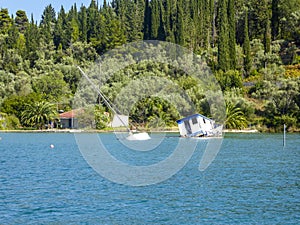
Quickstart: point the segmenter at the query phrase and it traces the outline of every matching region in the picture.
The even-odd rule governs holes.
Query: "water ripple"
[[[82,157],[71,134],[25,134],[3,133],[0,148],[0,224],[297,224],[300,220],[300,186],[299,173],[300,140],[299,135],[288,135],[285,149],[279,146],[283,143],[279,135],[259,134],[240,134],[228,135],[225,139],[221,150],[213,164],[204,172],[198,171],[198,166],[202,152],[198,150],[183,170],[165,182],[153,186],[139,187],[128,187],[109,182],[92,170]],[[150,164],[163,155],[155,155],[147,162],[147,157],[135,156],[138,160],[145,160],[136,164]],[[120,156],[132,163],[135,159],[131,153],[122,152]],[[106,134],[110,139],[112,147],[115,140],[113,135]],[[49,148],[50,144],[56,144],[54,149]],[[168,148],[163,156],[169,155]]]

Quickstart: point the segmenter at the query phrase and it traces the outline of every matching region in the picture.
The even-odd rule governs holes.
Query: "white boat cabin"
[[[215,125],[215,121],[204,116],[200,114],[196,114],[177,120],[177,122],[180,134],[183,137],[189,137],[208,136],[212,136],[214,132],[213,132]]]

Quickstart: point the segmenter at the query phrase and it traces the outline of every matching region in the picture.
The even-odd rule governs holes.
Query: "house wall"
[[[209,133],[213,128],[213,121],[209,119],[200,116],[196,116],[192,118],[191,118],[188,120],[181,120],[181,122],[182,123],[178,124],[180,135],[184,136],[189,134],[188,133],[185,124],[187,122],[189,123],[192,133],[196,133],[200,132]]]
[[[198,123],[199,123],[199,121],[197,117],[194,117],[195,121],[192,120],[194,119],[189,119],[188,122],[191,128],[192,133],[195,133],[201,131],[201,130]],[[188,134],[187,130],[185,126],[185,121],[182,121],[182,123],[178,125],[180,134],[181,135],[183,136],[188,135]]]
[[[180,123],[182,124],[178,124],[180,135],[182,135],[183,136],[187,134],[187,132],[184,126],[184,123]]]
[[[61,118],[60,120],[61,128],[68,129],[77,129],[78,127],[78,120],[74,118],[73,119],[71,118]]]
[[[209,130],[210,132],[212,128],[213,129],[212,125],[210,120],[200,117],[199,116],[198,120],[200,124],[202,130],[208,132]]]
[[[190,119],[189,122],[192,129],[192,133],[195,133],[201,131],[201,128],[199,126],[199,118],[202,118],[200,117],[195,117],[193,122],[193,119]]]

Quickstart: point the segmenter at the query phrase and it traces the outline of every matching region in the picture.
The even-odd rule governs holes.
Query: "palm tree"
[[[242,110],[237,105],[233,105],[232,102],[226,101],[226,117],[225,124],[226,128],[233,129],[241,129],[247,127],[248,123],[247,124],[247,120]]]
[[[24,124],[40,129],[42,129],[45,124],[54,119],[57,117],[57,112],[55,106],[55,105],[48,103],[50,102],[43,101],[39,101],[41,102],[34,102],[31,104],[27,104],[25,105],[25,109],[21,114],[21,120]]]

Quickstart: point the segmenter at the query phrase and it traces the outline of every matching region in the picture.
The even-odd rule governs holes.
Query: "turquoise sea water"
[[[202,153],[199,146],[191,159],[182,170],[171,178],[159,184],[142,187],[133,187],[113,183],[102,177],[92,169],[84,159],[79,151],[73,134],[58,134],[0,133],[0,224],[300,224],[300,134],[287,134],[286,147],[282,148],[282,134],[227,134],[223,142],[221,149],[216,158],[207,170],[200,172],[198,168]],[[178,138],[168,138],[162,143],[164,151],[151,151],[146,153],[132,152],[128,155],[124,149],[119,149],[123,154],[118,155],[119,143],[113,134],[100,134],[101,138],[109,145],[114,155],[129,163],[140,164],[151,164],[156,159],[160,160],[169,154],[173,143]],[[143,154],[150,154],[152,157],[139,157]],[[49,148],[50,144],[54,144],[55,148]]]

